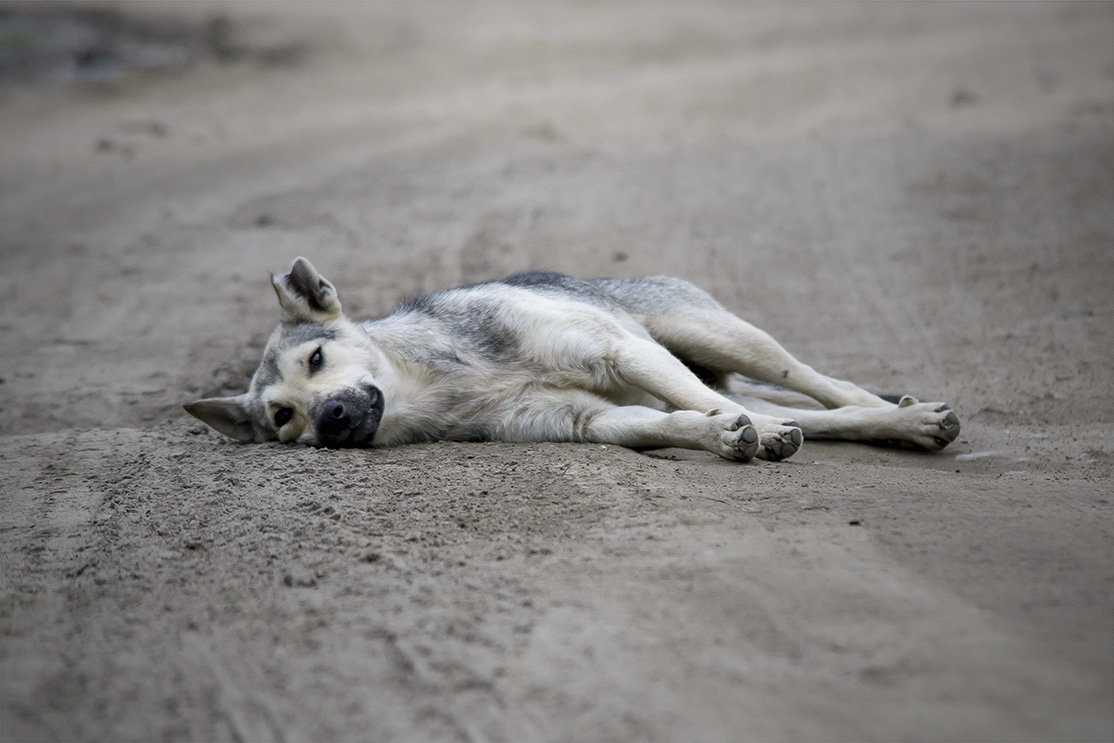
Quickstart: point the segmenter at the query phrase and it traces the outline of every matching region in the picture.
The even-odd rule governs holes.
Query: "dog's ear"
[[[311,263],[303,257],[298,257],[293,262],[289,273],[282,275],[272,275],[272,284],[278,297],[282,310],[282,319],[283,323],[325,322],[339,318],[341,314],[341,306],[334,286],[317,272]]]
[[[219,432],[244,443],[254,442],[256,437],[247,402],[247,393],[239,396],[219,398],[209,398],[186,404],[183,407],[186,411]]]

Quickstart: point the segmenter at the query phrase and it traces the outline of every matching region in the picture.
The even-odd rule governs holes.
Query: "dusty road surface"
[[[6,3],[0,13],[2,44],[2,359],[0,365],[0,736],[2,740],[446,740],[496,741],[1107,740],[1112,721],[1114,186],[1114,14],[1110,3],[824,4],[247,4],[111,5],[106,12]],[[949,401],[965,422],[960,439],[937,456],[814,441],[786,463],[739,465],[698,453],[577,445],[446,444],[358,452],[233,445],[186,416],[178,406],[199,396],[242,391],[278,311],[266,276],[303,253],[334,281],[350,314],[373,316],[422,291],[541,267],[586,276],[680,275],[699,283],[814,366],[881,391]]]

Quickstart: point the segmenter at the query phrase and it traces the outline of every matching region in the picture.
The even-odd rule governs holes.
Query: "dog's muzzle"
[[[321,446],[332,448],[369,446],[380,424],[384,407],[382,392],[376,386],[364,385],[357,388],[350,389],[329,398],[320,407],[316,418],[315,427],[318,441]]]

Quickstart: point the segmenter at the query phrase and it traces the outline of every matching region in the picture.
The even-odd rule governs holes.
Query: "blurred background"
[[[274,315],[264,277],[303,253],[338,284],[349,312],[378,314],[416,293],[539,267],[585,276],[682,275],[794,348],[807,342],[812,359],[849,375],[869,371],[884,386],[929,363],[945,371],[940,349],[963,341],[946,327],[1010,303],[1004,334],[1024,321],[1020,305],[1032,307],[1034,273],[1050,283],[1059,313],[1093,313],[1110,265],[1111,7],[1106,3],[406,3],[188,2],[96,3],[8,2],[2,8],[2,237],[5,356],[31,414],[10,402],[3,425],[12,430],[53,426],[42,400],[102,393],[65,412],[94,421],[167,412],[156,391],[192,384],[191,394],[245,383],[241,372],[198,383],[243,346],[243,331],[254,329],[256,347]],[[105,369],[86,357],[79,385],[23,380],[34,369],[72,367],[82,344],[98,344],[113,360]],[[865,368],[843,349],[859,340],[887,344]],[[159,370],[132,367],[137,379],[115,368],[119,356],[159,359]],[[920,342],[926,328],[940,334],[935,352]]]
[[[417,293],[534,267],[585,275],[677,274],[692,279],[793,347],[807,341],[813,359],[852,374],[864,371],[840,349],[856,338],[887,343],[879,359],[907,359],[910,367],[868,369],[886,383],[917,366],[945,363],[938,349],[960,341],[944,326],[983,315],[989,305],[1032,306],[1031,274],[1053,281],[1060,313],[1092,313],[1110,266],[1111,6],[1106,3],[430,3],[162,2],[82,4],[9,2],[2,9],[4,342],[15,380],[31,366],[72,364],[73,340],[105,346],[137,342],[164,367],[204,371],[241,346],[245,328],[260,334],[273,316],[264,276],[304,253],[337,282],[350,312],[376,314]],[[23,392],[37,412],[6,411],[9,428],[46,426],[36,395],[72,395],[106,385],[106,407],[81,405],[95,421],[118,414],[119,402],[150,412],[143,382],[121,391],[115,366],[84,371],[80,392],[41,381]],[[29,323],[37,323],[35,355],[9,353]],[[933,352],[918,340],[926,327],[941,335]],[[1013,311],[1000,334],[1024,320]]]

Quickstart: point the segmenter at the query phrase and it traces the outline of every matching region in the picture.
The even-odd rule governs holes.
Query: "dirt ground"
[[[542,4],[245,3],[116,5],[96,12],[44,4],[0,8],[0,249],[0,736],[2,740],[374,740],[561,741],[1112,740],[1114,638],[1114,289],[1114,7],[1110,3]],[[603,445],[444,444],[359,452],[233,445],[186,416],[178,406],[199,396],[242,391],[278,312],[267,276],[303,254],[336,283],[351,315],[373,316],[422,291],[543,267],[584,276],[680,275],[700,284],[815,367],[883,391],[951,402],[965,424],[960,439],[939,455],[813,441],[786,463],[740,465],[692,451],[636,452]]]

